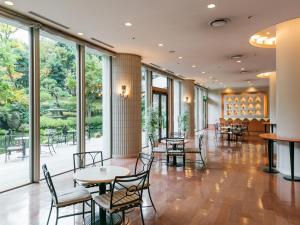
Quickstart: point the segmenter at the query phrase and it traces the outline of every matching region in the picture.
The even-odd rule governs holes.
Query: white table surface
[[[175,139],[170,138],[172,139],[168,139],[168,143],[172,144],[175,143],[175,144],[181,142],[183,139],[178,138],[180,139],[173,138]],[[166,139],[161,140],[162,143],[166,143],[167,142]],[[189,141],[185,139],[184,140],[185,145],[187,143],[189,143]]]
[[[130,174],[130,170],[126,168],[117,166],[103,166],[101,167],[89,167],[84,169],[78,170],[76,172],[73,177],[74,179],[79,181],[93,184],[100,183],[108,183],[112,182],[115,178],[117,176],[126,176]]]

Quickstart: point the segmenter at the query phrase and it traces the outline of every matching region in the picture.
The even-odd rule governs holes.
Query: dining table
[[[95,185],[99,186],[99,195],[101,195],[106,193],[106,185],[113,182],[116,176],[125,176],[130,175],[131,171],[127,168],[118,166],[102,166],[100,167],[89,167],[76,171],[73,176],[73,179],[77,181],[83,182],[87,184]],[[113,214],[113,223],[111,223],[110,218],[110,216],[106,214],[106,211],[100,208],[99,216],[98,214],[96,217],[95,224],[99,224],[103,225],[114,224],[114,225],[122,223],[122,219],[121,215],[117,214]],[[91,217],[89,217],[85,219],[85,224],[93,224],[93,221]]]

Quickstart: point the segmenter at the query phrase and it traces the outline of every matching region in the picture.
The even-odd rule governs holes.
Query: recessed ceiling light
[[[202,70],[202,74],[205,74],[207,72],[203,71]]]
[[[211,9],[216,7],[216,5],[212,3],[208,5],[207,4],[207,8]]]
[[[212,77],[214,76],[209,76],[210,79],[214,78]]]
[[[158,45],[159,47],[163,47],[165,45],[163,43],[159,43]]]
[[[243,62],[240,60],[235,61],[238,63],[239,63]]]
[[[183,57],[181,56],[177,57],[180,59],[183,59]]]
[[[192,65],[193,68],[196,68],[196,65]]]
[[[245,68],[241,68],[242,71],[246,69]]]
[[[11,6],[13,6],[15,4],[11,1],[4,1],[5,4]]]
[[[123,24],[126,26],[129,27],[133,26],[132,25],[132,23],[128,22],[127,22]]]
[[[76,33],[81,36],[85,35],[81,32]]]

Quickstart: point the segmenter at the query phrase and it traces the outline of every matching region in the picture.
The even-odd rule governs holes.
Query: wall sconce
[[[126,85],[122,85],[121,87],[121,91],[120,96],[124,98],[127,98],[128,96],[128,94],[126,92]]]
[[[185,101],[183,102],[188,103],[189,103],[189,97],[187,97],[189,96],[185,97]]]

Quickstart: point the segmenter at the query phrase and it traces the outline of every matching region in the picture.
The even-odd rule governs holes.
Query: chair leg
[[[148,190],[149,199],[150,199],[153,209],[154,207],[155,212],[157,212],[157,211],[153,202],[150,191],[150,188],[146,189]]]
[[[140,211],[141,215],[142,223],[144,225],[144,220],[143,216],[142,205],[140,205]]]
[[[50,219],[52,211],[53,205],[53,199],[51,202],[50,210],[47,221],[47,225],[49,224]]]
[[[201,152],[201,148],[200,151],[199,150],[201,160],[204,166],[205,168],[206,166],[206,165]]]
[[[59,224],[58,223],[59,212],[59,208],[56,208],[56,220],[55,225]]]
[[[84,221],[85,215],[85,202],[83,202],[82,205],[83,210],[83,214],[82,215]]]
[[[125,225],[125,211],[122,211],[122,224]]]
[[[110,224],[113,225],[113,216],[111,212],[110,217]]]

